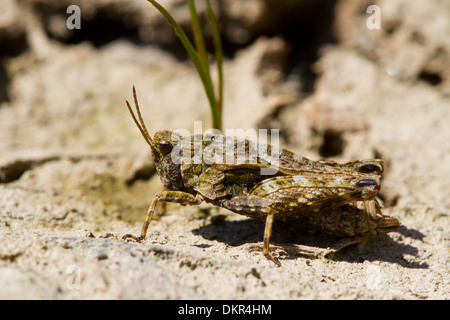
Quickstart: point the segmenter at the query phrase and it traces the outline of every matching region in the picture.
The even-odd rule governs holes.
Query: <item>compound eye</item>
[[[358,171],[362,173],[374,173],[378,174],[382,172],[382,168],[380,165],[369,163],[368,163],[359,167]]]
[[[161,140],[158,147],[160,152],[163,156],[164,156],[171,152],[173,148],[172,144],[164,140]]]

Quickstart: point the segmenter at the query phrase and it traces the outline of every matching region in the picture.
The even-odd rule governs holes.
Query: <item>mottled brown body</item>
[[[122,238],[140,241],[145,238],[148,227],[158,202],[175,202],[184,205],[198,205],[204,201],[256,219],[265,221],[266,225],[264,233],[264,255],[279,265],[278,260],[269,255],[269,245],[273,224],[280,228],[340,234],[344,236],[359,235],[371,235],[380,232],[388,232],[399,226],[399,222],[394,218],[383,216],[379,206],[375,199],[380,186],[383,169],[382,160],[367,160],[339,163],[332,161],[313,161],[286,150],[268,145],[265,153],[253,153],[262,146],[252,141],[235,139],[227,140],[221,135],[215,139],[223,139],[228,146],[242,145],[241,154],[232,154],[232,159],[226,157],[225,149],[217,148],[217,140],[188,136],[182,145],[183,138],[169,131],[160,131],[155,134],[153,140],[148,133],[140,113],[135,91],[133,87],[134,98],[138,117],[137,119],[127,101],[128,108],[135,122],[151,149],[156,168],[162,182],[168,190],[157,194],[150,205],[144,225],[140,236],[126,235]],[[215,161],[216,157],[229,160],[225,162]],[[234,162],[240,155],[244,161]],[[271,175],[266,175],[266,169],[270,169]]]
[[[369,236],[394,231],[399,225],[398,219],[388,216],[382,215],[380,206],[377,201],[368,201],[364,202],[357,202],[354,204],[348,204],[327,210],[323,210],[310,214],[305,215],[301,218],[290,220],[279,220],[274,226],[277,230],[281,230],[285,232],[296,232],[300,230],[311,232],[322,232],[339,236]]]

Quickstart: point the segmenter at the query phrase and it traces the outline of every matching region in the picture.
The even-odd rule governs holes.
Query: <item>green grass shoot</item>
[[[166,18],[173,28],[180,39],[196,69],[200,77],[211,108],[212,120],[213,127],[222,131],[222,116],[223,94],[223,53],[217,21],[209,0],[204,0],[206,1],[208,17],[211,25],[213,38],[218,78],[218,84],[216,89],[211,78],[210,68],[207,51],[205,45],[204,38],[199,19],[195,5],[195,0],[188,1],[191,16],[193,35],[194,35],[195,49],[184,31],[167,10],[154,0],[147,0]]]

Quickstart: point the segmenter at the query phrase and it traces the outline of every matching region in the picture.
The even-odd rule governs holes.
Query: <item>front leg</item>
[[[122,237],[123,240],[130,238],[138,242],[139,242],[145,239],[148,227],[152,219],[156,206],[158,202],[166,203],[167,202],[171,202],[178,203],[184,205],[198,205],[203,202],[203,198],[198,194],[195,196],[189,193],[184,192],[180,191],[164,191],[157,194],[152,201],[147,212],[147,216],[141,231],[141,235],[137,237],[131,234],[127,234]]]

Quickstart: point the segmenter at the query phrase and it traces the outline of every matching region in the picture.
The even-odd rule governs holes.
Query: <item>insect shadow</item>
[[[365,261],[383,261],[397,264],[406,268],[428,268],[428,264],[424,262],[417,262],[413,259],[405,260],[404,256],[418,257],[418,249],[412,245],[398,242],[386,234],[380,234],[365,241],[357,237],[342,237],[316,233],[302,232],[288,233],[276,229],[275,225],[271,243],[278,251],[280,260],[296,259],[302,257],[311,259],[324,258],[336,261],[345,261],[355,263],[361,263]],[[236,221],[227,221],[217,224],[209,223],[191,231],[205,239],[218,241],[233,246],[240,246],[253,243],[255,247],[262,246],[262,241],[264,230],[264,223],[254,219],[245,219]],[[401,236],[421,240],[424,236],[420,231],[401,226],[397,231]]]
[[[253,219],[244,219],[237,221],[223,221],[216,223],[207,223],[196,229],[192,230],[193,234],[199,235],[208,240],[215,240],[233,246],[238,246],[250,243],[258,243],[262,241],[262,237],[264,230],[264,223]]]
[[[356,262],[373,261],[383,261],[397,264],[405,268],[422,269],[428,269],[429,266],[427,262],[419,259],[419,252],[418,248],[412,245],[400,242],[402,238],[410,238],[422,241],[425,235],[418,230],[401,225],[397,230],[392,233],[396,239],[386,234],[381,234],[369,240],[363,247],[352,250],[352,247],[348,247],[335,254],[331,259],[338,261]]]

